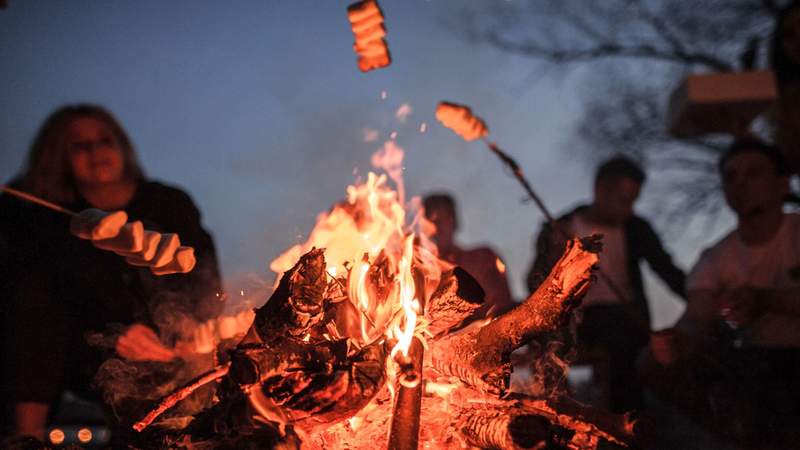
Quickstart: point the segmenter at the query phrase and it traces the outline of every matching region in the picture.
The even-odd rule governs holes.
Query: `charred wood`
[[[438,287],[431,297],[426,308],[426,317],[429,322],[426,330],[435,338],[456,329],[470,317],[484,302],[485,292],[474,278],[459,266],[442,275],[442,279]]]
[[[599,240],[596,236],[568,241],[566,251],[539,288],[522,304],[483,327],[474,326],[435,342],[432,349],[432,364],[444,374],[455,376],[471,386],[495,394],[501,394],[507,391],[511,371],[510,354],[537,334],[552,332],[565,323],[571,310],[578,304],[592,280],[592,271],[598,260]]]
[[[505,449],[532,448],[547,448],[553,445],[575,448],[594,448],[601,440],[624,446],[646,442],[650,435],[648,422],[629,413],[622,415],[607,412],[564,398],[550,400],[536,399],[520,395],[515,395],[506,399],[489,402],[462,409],[458,429],[467,441],[473,445],[489,448]]]

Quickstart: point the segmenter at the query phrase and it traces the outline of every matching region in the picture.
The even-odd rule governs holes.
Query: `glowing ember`
[[[373,142],[378,140],[379,136],[379,131],[374,129],[366,128],[367,127],[361,129],[361,134],[363,142]]]
[[[506,269],[506,267],[502,260],[498,257],[496,260],[496,266],[499,272],[501,273],[505,273]]]

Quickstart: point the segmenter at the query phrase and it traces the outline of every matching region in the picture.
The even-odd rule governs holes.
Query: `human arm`
[[[167,348],[163,345],[155,332],[147,326],[140,323],[135,323],[126,329],[126,330],[117,340],[115,346],[116,352],[122,357],[131,361],[147,361],[168,362],[175,358],[175,352]]]
[[[13,410],[14,430],[14,434],[21,436],[32,436],[40,441],[44,441],[47,422],[50,408],[50,404],[39,402],[29,402],[27,401],[14,404]]]
[[[563,253],[567,241],[560,237],[560,233],[554,232],[553,228],[548,224],[543,224],[541,230],[536,239],[534,245],[535,257],[526,277],[526,281],[529,292],[534,292],[536,289],[547,276],[552,268]]]
[[[657,234],[646,220],[638,219],[636,226],[636,241],[638,241],[642,256],[647,262],[651,268],[667,285],[673,292],[684,299],[688,299],[686,287],[686,276],[683,270],[682,270],[675,265],[670,254],[665,250],[661,241]]]
[[[62,314],[57,303],[52,303],[50,280],[39,277],[37,271],[33,271],[19,278],[6,300],[7,310],[3,325],[4,341],[2,345],[3,379],[2,394],[9,409],[12,431],[16,435],[32,436],[40,440],[44,437],[50,407],[59,396],[66,369],[66,357],[70,336],[68,323],[72,323],[69,315]]]
[[[747,286],[742,286],[722,293],[719,298],[725,311],[725,318],[741,325],[748,325],[766,313],[791,316],[800,316],[800,288],[775,289],[767,288],[758,288]]]

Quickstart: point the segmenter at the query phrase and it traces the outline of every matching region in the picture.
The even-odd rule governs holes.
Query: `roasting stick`
[[[492,152],[496,154],[512,171],[514,175],[526,191],[529,196],[536,204],[552,228],[560,231],[560,227],[557,226],[555,220],[541,199],[536,193],[525,177],[523,171],[516,161],[498,147],[495,143],[490,141],[484,136],[482,140]]]
[[[148,260],[142,260],[141,249],[143,244],[142,240],[145,232],[159,236],[158,245],[162,235],[144,229],[142,224],[139,220],[126,225],[127,215],[122,211],[110,214],[94,209],[89,209],[79,213],[66,208],[29,193],[12,188],[4,185],[0,185],[0,191],[4,192],[21,199],[69,216],[71,217],[70,232],[81,239],[91,239],[95,247],[105,250],[113,251],[119,255],[124,256],[127,262],[132,265],[145,266],[150,265]],[[177,248],[171,258],[157,266],[151,266],[150,270],[156,275],[166,275],[176,273],[187,273],[194,268],[196,261],[193,247],[177,247],[179,241],[177,235],[171,235],[175,240]],[[86,230],[81,228],[87,225],[84,213],[96,217],[96,213],[100,213],[104,216],[111,217],[117,216],[121,221],[118,225],[124,225],[123,230],[130,228],[130,233],[121,242],[116,238],[120,228],[114,228],[114,235],[99,236],[93,235],[92,229]],[[136,237],[138,228],[138,248]]]
[[[152,423],[159,416],[179,402],[186,398],[201,387],[226,375],[230,368],[230,361],[228,363],[218,366],[192,380],[185,386],[163,398],[155,409],[151,410],[142,420],[132,426],[135,431],[140,432]]]
[[[471,109],[465,106],[446,102],[442,102],[437,107],[436,118],[444,125],[466,140],[471,141],[479,138],[486,144],[489,149],[501,159],[512,171],[515,177],[522,185],[529,196],[535,203],[553,230],[567,240],[571,238],[556,221],[541,199],[536,193],[526,178],[521,168],[517,162],[494,143],[488,140],[488,130],[483,120],[473,115]],[[598,267],[595,272],[602,281],[606,283],[615,295],[624,303],[628,301],[627,297],[622,289],[606,274]]]
[[[547,208],[528,182],[516,161],[504,152],[493,142],[484,137],[482,139],[491,150],[506,164],[510,167],[515,176],[523,186],[529,195],[534,201],[548,222],[552,229],[558,233],[565,239],[571,238],[557,223]],[[595,272],[599,277],[623,303],[627,302],[627,297],[619,286],[604,272],[598,267]]]
[[[78,213],[33,195],[4,185],[0,185],[0,190],[14,196],[27,201],[50,209],[54,211],[68,215],[72,217],[77,217]]]

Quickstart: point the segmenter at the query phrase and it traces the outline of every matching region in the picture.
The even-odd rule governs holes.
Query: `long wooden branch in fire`
[[[592,271],[598,260],[599,238],[593,236],[568,241],[566,251],[539,288],[522,304],[483,327],[474,326],[435,342],[432,347],[432,362],[434,367],[444,374],[457,377],[466,384],[494,394],[502,394],[507,390],[511,371],[510,354],[538,334],[554,331],[566,322],[570,310],[577,305],[592,280]]]
[[[156,408],[152,410],[140,421],[133,425],[133,429],[140,432],[148,426],[158,417],[166,411],[182,400],[186,398],[198,389],[203,386],[227,375],[230,367],[230,363],[226,363],[207,372],[197,377],[176,391],[168,395],[161,400]]]

